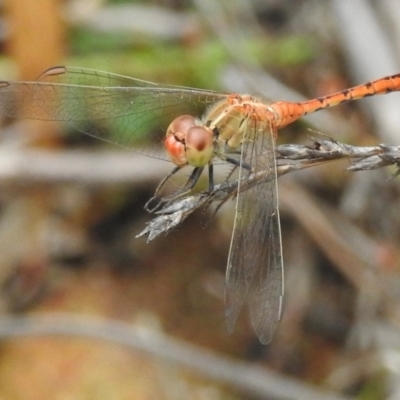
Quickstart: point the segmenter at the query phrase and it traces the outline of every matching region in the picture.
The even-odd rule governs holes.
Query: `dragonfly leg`
[[[157,188],[153,197],[146,203],[145,208],[147,212],[153,213],[161,207],[175,200],[179,197],[184,195],[191,191],[198,181],[205,167],[195,167],[192,172],[185,184],[183,186],[170,196],[159,198],[159,193],[165,184],[170,178],[172,176],[182,168],[182,167],[177,166],[161,181]],[[153,206],[151,205],[158,200],[158,202]]]
[[[225,160],[230,163],[236,166],[237,167],[241,167],[249,171],[251,171],[251,168],[250,164],[242,162],[242,164],[240,159],[238,159],[231,157],[225,157]]]
[[[213,192],[214,188],[214,168],[212,163],[210,162],[208,166],[209,182],[209,193],[211,194]]]
[[[198,181],[204,169],[204,167],[195,167],[192,172],[190,176],[185,184],[178,192],[173,195],[173,197],[180,196],[185,194],[192,190]]]
[[[144,207],[144,209],[150,213],[152,213],[158,209],[160,207],[161,201],[154,205],[155,206],[152,205],[158,197],[158,195],[164,186],[167,181],[183,167],[177,166],[166,176],[166,177],[161,180],[156,189],[153,196],[147,201]]]

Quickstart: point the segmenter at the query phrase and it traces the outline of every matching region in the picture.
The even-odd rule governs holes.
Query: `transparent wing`
[[[168,124],[176,117],[183,114],[200,115],[208,105],[226,98],[225,94],[208,91],[175,86],[159,85],[150,82],[94,70],[71,67],[54,67],[43,73],[36,82],[0,82],[0,114],[11,117],[42,120],[65,121],[86,134],[139,151],[140,145],[152,135],[161,142]]]
[[[237,199],[235,221],[228,260],[226,279],[226,313],[228,329],[231,332],[244,303],[248,303],[252,324],[261,342],[267,344],[272,338],[282,315],[283,285],[283,271],[276,171],[274,136],[268,122],[248,121],[242,153],[242,163],[250,164],[253,168],[252,173],[256,174],[261,171],[268,171],[269,178],[243,192],[239,192]],[[240,171],[241,187],[249,172],[242,168]]]

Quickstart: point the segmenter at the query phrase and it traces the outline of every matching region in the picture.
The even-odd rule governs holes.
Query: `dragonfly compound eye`
[[[210,161],[213,156],[214,151],[213,142],[213,136],[212,131],[208,128],[201,126],[192,126],[188,131],[186,135],[186,156],[187,162],[191,165],[195,167],[201,167],[205,165]]]
[[[186,134],[191,127],[195,125],[195,119],[193,116],[189,115],[183,115],[176,118],[172,121],[168,127],[166,134],[166,136],[173,135],[180,136],[180,134],[182,134],[186,135]]]
[[[186,136],[189,129],[195,125],[195,118],[190,115],[183,115],[174,119],[168,127],[164,144],[172,162],[178,166],[183,166],[188,163],[186,158],[185,149]]]

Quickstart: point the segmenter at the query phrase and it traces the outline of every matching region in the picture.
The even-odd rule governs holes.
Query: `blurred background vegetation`
[[[55,123],[3,119],[0,137],[0,306],[3,317],[0,321],[0,399],[268,399],[399,398],[400,314],[399,267],[400,214],[398,210],[399,184],[393,170],[345,173],[348,162],[339,162],[284,177],[279,180],[285,274],[285,313],[275,338],[269,346],[260,345],[244,312],[233,335],[227,335],[224,319],[224,278],[235,204],[226,205],[213,219],[206,213],[198,213],[169,235],[149,243],[135,237],[151,218],[142,208],[160,181],[173,166],[71,131]],[[1,4],[1,40],[0,75],[2,80],[35,80],[41,72],[54,65],[72,65],[126,75],[155,82],[231,92],[244,92],[276,100],[313,98],[399,71],[400,7],[394,1],[242,0],[160,0],[156,1],[110,0],[4,0]],[[394,94],[344,105],[302,121],[282,131],[278,143],[308,142],[309,126],[336,139],[362,146],[380,143],[398,145],[400,95]],[[44,328],[42,316],[49,316]]]

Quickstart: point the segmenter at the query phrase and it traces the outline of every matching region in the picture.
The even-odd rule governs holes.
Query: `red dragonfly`
[[[150,132],[161,131],[166,151],[160,158],[170,159],[175,165],[175,171],[190,165],[194,169],[185,188],[193,187],[204,168],[209,167],[210,189],[213,184],[213,164],[217,159],[233,164],[239,171],[236,211],[226,273],[226,316],[228,331],[232,331],[243,305],[248,304],[253,327],[262,344],[270,342],[282,317],[284,282],[276,173],[275,142],[278,130],[305,115],[349,101],[400,90],[400,74],[386,77],[329,95],[302,102],[269,102],[249,95],[229,94],[183,87],[163,85],[114,74],[74,67],[55,67],[46,71],[35,82],[0,82],[0,114],[12,117],[67,122],[86,134],[142,152],[137,146],[138,141]],[[239,186],[248,176],[262,171],[269,171],[274,178],[241,191]],[[193,109],[200,109],[199,117],[193,116]]]

